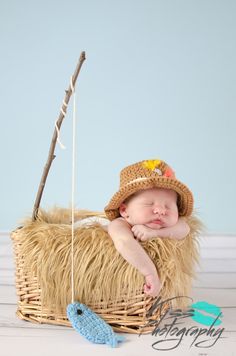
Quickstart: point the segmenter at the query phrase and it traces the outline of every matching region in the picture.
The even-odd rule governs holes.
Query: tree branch
[[[50,147],[47,161],[44,168],[40,183],[35,201],[33,211],[32,217],[32,221],[35,221],[37,219],[38,213],[39,208],[43,192],[46,182],[47,177],[51,166],[52,162],[56,156],[55,157],[54,152],[57,140],[58,134],[56,129],[55,127],[54,132],[52,138]],[[56,125],[58,128],[59,131],[66,113],[68,104],[72,93],[72,89],[70,85],[66,92],[61,110],[58,118],[56,122]],[[85,52],[81,52],[80,58],[74,73],[72,77],[72,84],[74,88],[75,84],[81,68],[83,63],[86,58],[85,57]]]

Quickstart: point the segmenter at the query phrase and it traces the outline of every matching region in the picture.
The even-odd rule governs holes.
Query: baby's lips
[[[157,216],[153,216],[153,219],[149,221],[149,224],[157,224],[162,225],[164,222],[162,218],[157,218]]]
[[[150,223],[159,224],[161,225],[163,222],[160,220],[159,219],[155,220],[154,220]]]

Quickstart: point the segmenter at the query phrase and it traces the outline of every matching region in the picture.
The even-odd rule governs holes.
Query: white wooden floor
[[[158,351],[152,348],[152,344],[157,341],[158,337],[150,335],[141,335],[143,336],[125,334],[127,341],[115,349],[102,345],[91,344],[72,329],[58,326],[37,325],[18,319],[15,315],[17,299],[15,292],[14,279],[14,268],[12,248],[12,244],[8,233],[1,232],[0,237],[0,350],[1,356],[55,355],[59,356],[80,355],[115,355],[140,356],[146,353],[150,355],[188,355],[205,356],[209,355],[222,356],[229,356],[236,355],[236,236],[210,236],[202,238],[201,247],[202,263],[198,273],[198,278],[194,285],[192,296],[195,302],[203,300],[221,307],[223,314],[223,323],[218,327],[224,327],[223,338],[219,339],[215,345],[210,348],[199,348],[195,346],[189,347],[194,338],[185,335],[181,344],[175,349],[171,351]],[[206,326],[195,322],[186,321],[183,325],[187,328],[190,325],[196,325],[203,328]]]

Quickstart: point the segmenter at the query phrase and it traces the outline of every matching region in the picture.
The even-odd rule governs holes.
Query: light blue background
[[[86,51],[87,59],[84,64],[77,84],[78,100],[77,108],[78,118],[78,178],[77,207],[101,211],[118,187],[120,169],[127,165],[143,159],[161,158],[169,163],[175,170],[178,178],[190,187],[195,197],[195,209],[206,225],[208,233],[236,233],[235,204],[236,199],[235,178],[236,174],[235,161],[236,145],[235,141],[236,53],[236,1],[151,0],[49,1],[6,0],[0,2],[0,35],[1,47],[0,86],[1,108],[1,231],[15,228],[24,217],[31,214],[43,168],[46,161],[55,121],[70,78],[82,50]],[[70,110],[62,126],[61,139],[68,148],[64,151],[57,147],[55,159],[50,171],[42,202],[42,208],[57,205],[68,207],[71,200],[71,133],[72,117]]]

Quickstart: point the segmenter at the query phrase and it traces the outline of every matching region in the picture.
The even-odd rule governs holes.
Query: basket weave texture
[[[33,222],[29,220],[25,221],[21,227],[12,232],[11,236],[13,241],[16,267],[16,290],[19,297],[17,315],[22,319],[38,323],[44,323],[71,326],[66,316],[66,307],[71,301],[71,236],[70,209],[55,208],[47,212],[41,210],[37,220]],[[148,322],[152,320],[159,320],[162,314],[171,304],[165,303],[161,310],[157,309],[147,319],[147,314],[156,300],[146,296],[143,292],[144,278],[139,272],[125,261],[116,250],[110,237],[100,224],[96,223],[92,225],[79,227],[75,230],[74,249],[74,273],[75,299],[85,304],[110,324],[117,331],[133,333],[150,333],[155,327]],[[190,234],[182,241],[158,238],[142,243],[143,247],[152,259],[156,266],[161,279],[164,283],[160,295],[163,300],[176,296],[188,296],[190,291],[192,278],[194,274],[194,267],[198,259],[198,237],[201,225],[198,219],[191,216],[188,220],[190,227]],[[86,211],[77,211],[75,215],[77,220],[93,216],[104,217],[104,214]],[[180,298],[177,305],[177,299],[172,303],[173,307],[186,307],[186,299]]]

